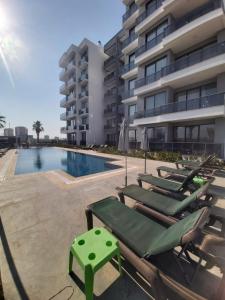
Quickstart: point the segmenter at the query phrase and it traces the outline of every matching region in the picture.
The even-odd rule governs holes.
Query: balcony
[[[86,67],[88,64],[88,57],[87,56],[83,56],[80,61],[79,64],[79,65],[81,69]]]
[[[172,87],[177,88],[185,85],[187,81],[190,84],[197,82],[203,81],[218,75],[220,73],[224,72],[225,60],[225,42],[212,45],[190,54],[187,56],[178,60],[174,63],[163,68],[160,71],[149,76],[136,81],[135,86],[135,94],[140,95],[155,90],[155,89],[169,85]]]
[[[76,110],[74,109],[75,110],[67,111],[66,114],[66,119],[68,120],[72,119],[76,117]]]
[[[88,111],[88,107],[84,108],[83,108],[79,110],[79,115],[81,115],[88,114],[89,110]]]
[[[82,91],[79,95],[79,99],[86,99],[88,96],[88,91]]]
[[[115,57],[112,56],[110,57],[106,60],[105,60],[104,64],[104,68],[106,69],[110,69],[112,67],[116,64],[117,60]]]
[[[82,131],[89,130],[89,124],[83,124],[79,126],[79,130]]]
[[[72,78],[71,77],[67,83],[68,89],[71,89],[75,87],[76,83],[76,79],[77,78],[73,77]]]
[[[64,84],[60,86],[60,93],[67,96],[69,94],[69,90],[67,86],[68,85],[64,83]]]
[[[113,72],[109,74],[110,75],[105,76],[104,80],[104,84],[106,85],[117,79],[117,77],[115,73]]]
[[[147,43],[136,50],[136,63],[141,64],[149,60],[154,55],[158,55],[163,52],[169,49],[175,53],[183,51],[187,46],[190,47],[196,44],[196,40],[198,40],[198,43],[202,42],[206,40],[214,35],[219,31],[223,29],[223,22],[224,16],[223,12],[221,8],[221,0],[215,0],[214,2],[210,2],[205,5],[201,6],[179,19],[175,21],[164,29],[162,33]],[[204,29],[207,27],[207,30]]]
[[[83,84],[88,82],[88,74],[87,73],[83,73],[83,75],[82,73],[79,79],[79,82]]]
[[[67,115],[66,117],[66,113],[62,113],[60,116],[60,120],[65,121],[66,121]]]
[[[186,101],[175,102],[149,110],[135,113],[134,125],[154,124],[164,122],[187,121],[219,117],[225,117],[225,94],[221,93],[207,96],[195,99],[186,100]]]
[[[73,60],[60,72],[59,79],[62,81],[66,81],[70,75],[74,72],[76,67],[76,63],[75,60]]]
[[[135,21],[137,17],[139,12],[138,9],[138,7],[135,3],[133,6],[126,11],[122,18],[123,20],[123,26],[126,27],[130,27]]]
[[[76,53],[77,49],[76,51],[76,47],[77,46],[71,45],[68,50],[64,53],[60,59],[59,64],[60,67],[65,68],[70,61],[75,57]]]
[[[134,50],[138,47],[138,35],[135,33],[132,34],[127,38],[123,41],[122,46],[122,52],[125,54]]]
[[[67,98],[68,97],[64,97],[60,102],[60,107],[62,108],[66,108]]]
[[[127,90],[123,92],[122,97],[122,102],[124,103],[128,103],[133,102],[137,100],[137,96],[135,95],[134,94],[134,89],[130,89],[132,90]]]
[[[63,134],[67,134],[67,131],[66,127],[61,127],[60,131],[62,135]]]
[[[71,126],[67,126],[67,133],[70,134],[76,132],[77,126],[75,125],[69,125]]]
[[[149,6],[147,10],[142,13],[136,20],[136,26],[135,31],[140,34],[144,33],[147,30],[152,27],[161,20],[169,15],[173,15],[176,18],[183,18],[183,12],[189,13],[190,12],[196,9],[200,6],[205,4],[208,0],[187,0],[189,1],[183,0],[157,0]],[[141,2],[141,0],[136,0],[136,2]]]
[[[128,79],[128,78],[133,76],[136,75],[137,75],[138,71],[137,64],[136,66],[135,62],[132,62],[128,64],[123,66],[121,72],[121,77],[124,79]]]
[[[104,115],[107,116],[114,116],[112,115],[118,116],[122,116],[123,114],[123,106],[121,105],[117,107],[115,106],[117,105],[112,105],[114,106],[109,106],[105,109],[104,110]]]
[[[104,129],[107,130],[115,130],[117,128],[115,124],[114,125],[110,124],[106,124],[105,126],[104,124]]]

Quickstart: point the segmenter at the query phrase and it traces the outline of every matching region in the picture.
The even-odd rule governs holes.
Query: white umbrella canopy
[[[129,147],[128,129],[128,124],[124,117],[122,124],[121,125],[120,133],[119,137],[118,150],[124,152],[125,154],[125,186],[127,186],[127,154]]]
[[[146,157],[146,153],[149,149],[149,147],[148,132],[147,127],[144,127],[142,131],[141,138],[141,144],[140,148],[145,151],[145,161],[144,172],[146,175],[147,163]]]

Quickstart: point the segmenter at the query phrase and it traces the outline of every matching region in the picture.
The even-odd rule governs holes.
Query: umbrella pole
[[[125,159],[125,186],[127,186],[127,154],[126,152]]]
[[[145,150],[145,160],[144,173],[145,175],[147,172],[147,154]]]

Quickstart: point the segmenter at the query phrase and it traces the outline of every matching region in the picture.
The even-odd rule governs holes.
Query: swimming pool
[[[15,171],[15,175],[28,173],[43,172],[53,170],[62,170],[75,177],[83,176],[116,169],[121,167],[109,163],[112,159],[80,153],[65,150],[57,148],[43,147],[42,148],[38,148],[22,149],[18,150],[18,154]]]

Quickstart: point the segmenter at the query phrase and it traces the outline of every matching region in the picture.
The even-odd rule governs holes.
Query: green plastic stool
[[[207,182],[207,180],[199,176],[195,176],[193,179],[193,182],[196,184],[201,187],[202,186]]]
[[[97,271],[114,257],[117,256],[118,260],[119,269],[120,275],[122,275],[121,262],[118,240],[113,236],[104,228],[93,228],[93,229],[75,238],[70,249],[69,262],[69,274],[72,270],[73,258],[74,256],[84,271],[85,275],[85,286],[86,300],[92,300],[93,298],[94,275]]]

